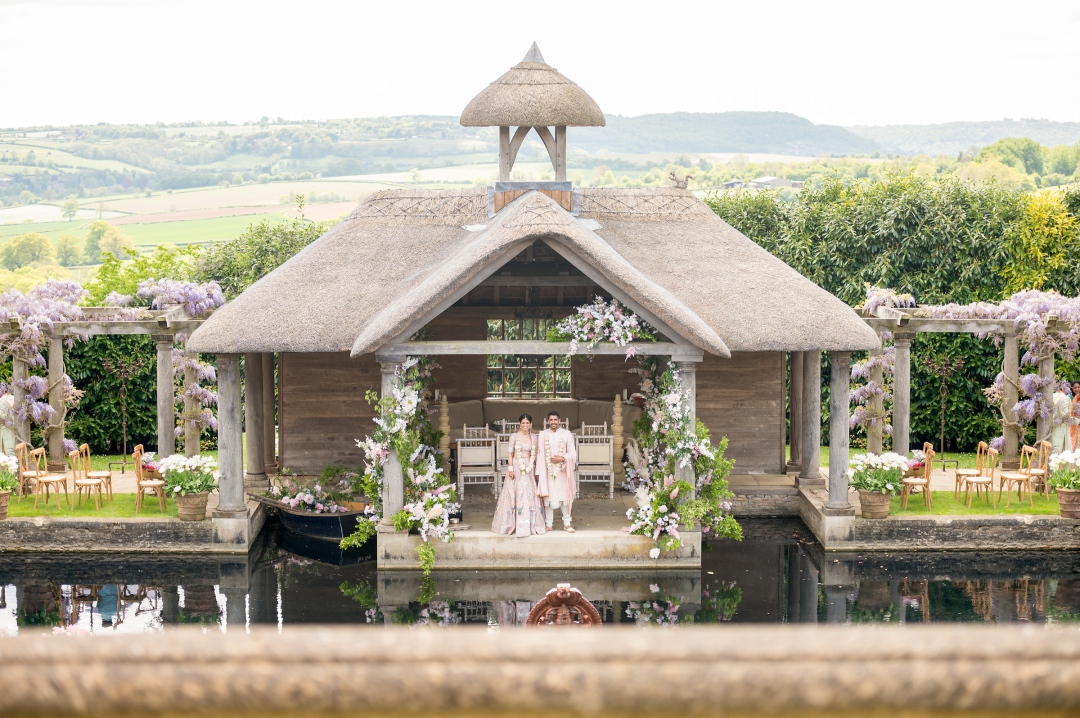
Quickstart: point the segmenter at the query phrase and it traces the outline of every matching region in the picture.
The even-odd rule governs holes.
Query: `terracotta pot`
[[[1059,500],[1060,516],[1067,518],[1080,519],[1080,489],[1056,489]]]
[[[8,514],[9,501],[11,493],[9,489],[4,491],[0,491],[0,520],[6,519]]]
[[[184,495],[174,494],[178,509],[178,515],[181,521],[203,521],[206,517],[207,500],[210,493],[202,492]]]
[[[880,519],[887,518],[889,514],[889,508],[892,496],[891,494],[861,490],[858,490],[863,518],[872,519]]]

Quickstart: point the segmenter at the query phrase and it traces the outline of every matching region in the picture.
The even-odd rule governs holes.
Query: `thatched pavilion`
[[[330,464],[358,465],[363,460],[354,440],[366,434],[374,417],[363,391],[387,384],[406,355],[438,355],[437,388],[454,403],[504,396],[544,398],[543,392],[498,383],[507,357],[553,357],[567,351],[534,335],[491,334],[491,323],[559,319],[597,294],[617,298],[661,331],[660,341],[639,348],[677,362],[696,399],[695,412],[717,438],[726,436],[739,473],[783,474],[786,468],[788,355],[792,355],[791,401],[804,482],[818,482],[820,351],[832,352],[833,395],[842,401],[832,410],[833,489],[827,513],[852,516],[846,493],[849,352],[880,347],[877,335],[853,310],[733,229],[684,188],[616,189],[575,187],[565,179],[567,126],[603,126],[604,116],[588,94],[544,62],[535,44],[525,59],[474,98],[460,118],[466,126],[500,126],[500,180],[488,187],[462,190],[392,190],[375,193],[340,224],[215,313],[189,340],[191,350],[218,353],[222,483],[220,512],[243,512],[243,470],[239,448],[241,399],[239,354],[247,354],[247,380],[261,387],[262,355],[278,354],[280,463],[302,473],[315,473]],[[601,346],[594,360],[569,366],[569,398],[608,400],[635,389],[620,348]],[[530,130],[538,134],[549,152],[556,180],[543,182],[513,181],[510,174],[520,145]],[[250,479],[263,475],[262,401],[248,403]],[[384,496],[388,513],[401,507],[400,475]],[[426,327],[423,342],[412,338]]]

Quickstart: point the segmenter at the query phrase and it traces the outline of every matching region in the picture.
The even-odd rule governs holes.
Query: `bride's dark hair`
[[[527,419],[530,423],[533,423],[533,417],[529,414],[525,413],[520,416],[518,421],[520,422]]]

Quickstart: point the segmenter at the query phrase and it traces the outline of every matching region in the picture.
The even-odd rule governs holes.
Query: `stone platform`
[[[573,505],[574,533],[565,532],[562,527],[561,514],[556,510],[554,531],[545,534],[520,538],[493,534],[490,529],[497,500],[486,487],[469,486],[463,501],[463,522],[470,528],[456,531],[454,539],[450,543],[434,542],[437,570],[470,569],[544,569],[577,568],[618,569],[650,568],[695,569],[701,566],[701,531],[687,531],[682,534],[683,547],[675,552],[663,552],[657,560],[648,556],[655,543],[648,537],[631,535],[622,529],[628,525],[626,510],[636,505],[633,495],[617,489],[613,499],[607,499],[607,490],[592,486],[583,487],[581,496]],[[420,543],[419,536],[396,533],[380,533],[378,537],[377,564],[380,570],[415,570],[417,566],[416,548]]]

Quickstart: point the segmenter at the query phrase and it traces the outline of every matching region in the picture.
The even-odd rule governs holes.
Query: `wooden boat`
[[[374,561],[376,553],[376,542],[372,539],[359,548],[342,549],[337,542],[312,537],[289,530],[279,524],[274,527],[269,537],[274,544],[287,553],[323,563],[338,566],[352,565]]]
[[[249,497],[267,506],[275,508],[282,524],[286,529],[305,536],[337,542],[354,532],[358,523],[365,515],[362,503],[354,503],[350,507],[359,509],[346,512],[330,513],[314,513],[295,509],[282,502],[264,496],[248,493]]]

